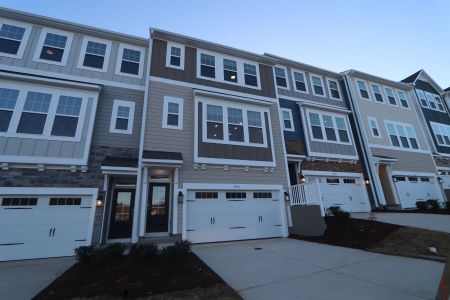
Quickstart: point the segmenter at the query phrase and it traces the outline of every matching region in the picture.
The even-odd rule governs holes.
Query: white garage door
[[[329,207],[334,206],[339,206],[344,210],[350,212],[369,212],[371,209],[363,179],[359,177],[308,177],[307,181],[318,181],[320,186],[323,201],[323,205],[325,210]]]
[[[188,196],[186,204],[187,210],[186,230],[187,240],[196,243],[251,239],[275,237],[282,236],[283,227],[281,206],[283,199],[279,199],[279,191],[188,191]]]
[[[6,196],[0,197],[0,261],[66,256],[74,255],[74,248],[81,246],[89,245],[88,236],[92,205],[92,195],[88,197],[74,196],[27,196]]]
[[[395,176],[396,180],[395,185],[396,185],[398,194],[403,208],[416,208],[416,201],[425,201],[431,199],[440,199],[439,193],[439,187],[435,178],[429,177],[419,177]]]

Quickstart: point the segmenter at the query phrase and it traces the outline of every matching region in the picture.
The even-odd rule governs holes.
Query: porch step
[[[139,238],[138,243],[139,244],[146,244],[153,243],[157,245],[158,247],[162,248],[173,245],[177,242],[181,242],[181,235],[172,235],[174,236],[156,237],[143,237]]]

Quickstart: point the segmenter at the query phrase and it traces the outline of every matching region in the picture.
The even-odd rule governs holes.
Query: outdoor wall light
[[[305,183],[306,181],[305,177],[306,176],[300,175],[300,181],[299,179],[300,183]]]
[[[285,201],[289,201],[289,193],[288,192],[284,192],[284,199]]]
[[[370,184],[370,182],[368,178],[365,178],[364,181],[365,184],[368,185]]]
[[[393,176],[392,178],[393,182],[397,182],[398,181],[397,177]]]
[[[178,196],[178,203],[183,203],[183,200],[184,196],[182,191],[179,191]]]
[[[102,207],[104,204],[104,199],[103,192],[100,192],[97,198],[96,205],[98,207]]]
[[[442,184],[443,182],[443,181],[442,177],[437,177],[438,183]]]

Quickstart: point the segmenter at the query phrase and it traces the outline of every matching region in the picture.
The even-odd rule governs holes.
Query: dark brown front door
[[[116,238],[130,238],[132,233],[133,212],[135,193],[135,189],[115,189],[113,193],[110,225],[109,232],[109,238],[113,239]]]
[[[169,199],[170,191],[170,183],[150,183],[149,187],[149,191],[147,209],[146,232],[167,232],[168,230]]]

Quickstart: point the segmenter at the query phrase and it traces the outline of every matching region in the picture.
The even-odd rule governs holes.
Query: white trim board
[[[363,173],[345,172],[324,171],[323,171],[303,170],[302,171],[302,175],[307,176],[330,176],[349,177],[354,177],[363,178]]]

